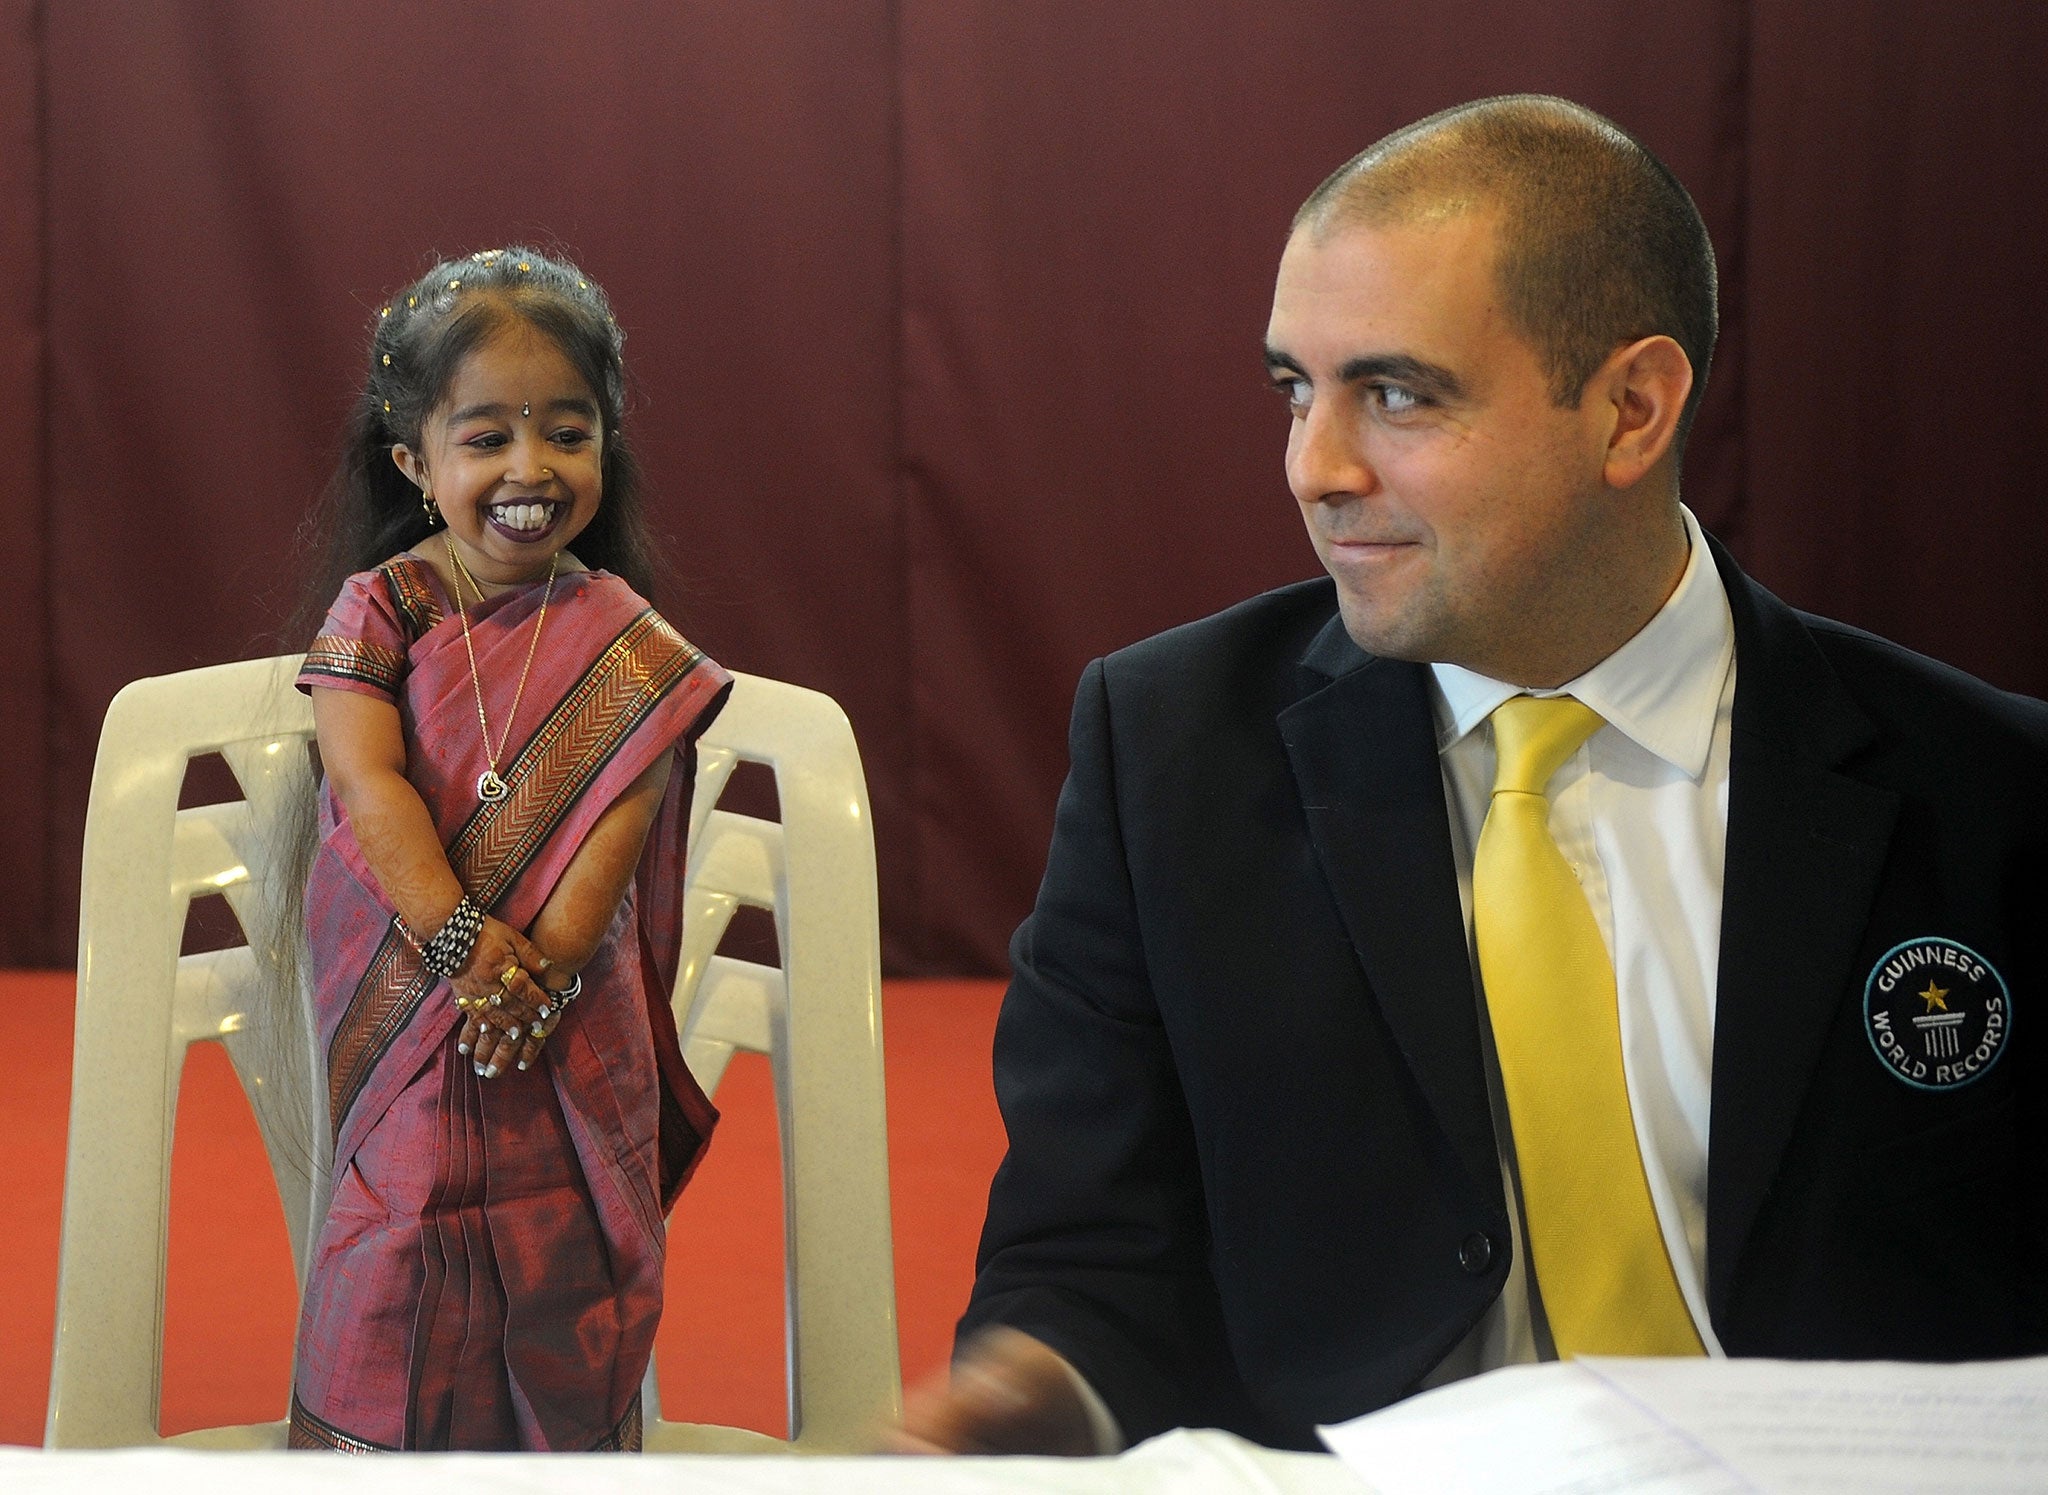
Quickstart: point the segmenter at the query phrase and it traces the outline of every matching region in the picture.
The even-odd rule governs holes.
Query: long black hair
[[[602,499],[596,514],[574,543],[579,560],[619,575],[645,597],[653,597],[661,566],[645,517],[640,470],[622,421],[627,392],[621,351],[624,339],[604,291],[573,263],[520,245],[442,261],[379,308],[371,324],[367,379],[348,420],[341,459],[311,522],[310,549],[319,557],[301,612],[302,647],[349,574],[370,569],[429,536],[440,524],[426,515],[417,490],[391,459],[394,445],[421,451],[425,421],[443,404],[462,361],[509,325],[520,321],[549,338],[585,380],[597,400],[602,427]]]

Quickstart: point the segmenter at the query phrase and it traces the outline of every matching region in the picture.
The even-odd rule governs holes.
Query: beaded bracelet
[[[484,915],[465,893],[438,933],[429,940],[421,942],[405,924],[402,918],[393,918],[396,928],[418,951],[422,964],[438,975],[452,979],[467,961],[481,933]]]
[[[544,1015],[561,1012],[581,995],[583,984],[580,972],[573,975],[569,985],[558,990],[549,988],[543,985],[541,989],[545,1000]]]
[[[543,1027],[542,1023],[552,1019],[557,1021],[566,1008],[581,995],[583,984],[580,972],[574,975],[566,987],[557,990],[541,985],[544,1000],[539,1010],[540,1022],[536,1022],[529,1031],[535,1039],[544,1038],[553,1031],[553,1027]]]
[[[452,979],[468,960],[481,933],[485,916],[465,893],[439,932],[421,948],[422,963],[438,974]]]

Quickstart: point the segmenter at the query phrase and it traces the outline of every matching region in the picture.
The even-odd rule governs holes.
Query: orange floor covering
[[[173,1163],[172,1225],[161,1424],[164,1431],[280,1417],[287,1398],[294,1298],[282,1217],[251,1118],[223,1052],[206,1043],[193,1049],[183,1082]],[[1001,985],[990,982],[888,982],[884,988],[893,1216],[901,1349],[906,1379],[942,1365],[968,1288],[987,1182],[1002,1152],[1002,1132],[989,1087],[987,1052]],[[781,1218],[773,1107],[765,1061],[743,1055],[731,1065],[717,1098],[724,1115],[714,1147],[672,1217],[667,1311],[659,1337],[665,1416],[786,1432],[781,1319]],[[0,1442],[41,1443],[52,1337],[64,1150],[70,1082],[73,981],[70,973],[0,973],[0,1028],[8,1037],[0,1097],[0,1226],[13,1266],[0,1297]],[[98,1061],[119,1067],[125,1057],[111,1052]]]

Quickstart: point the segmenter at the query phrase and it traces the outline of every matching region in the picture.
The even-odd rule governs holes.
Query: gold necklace
[[[545,619],[556,575],[559,552],[551,557],[546,586],[510,712],[497,747],[493,749],[482,696],[479,675],[462,594],[462,582],[466,580],[481,604],[484,598],[481,587],[465,567],[445,530],[444,545],[456,577],[455,597],[471,674],[480,731],[488,767],[476,782],[476,793],[483,802],[494,803],[506,797],[508,787],[497,771],[497,759],[509,741]]]

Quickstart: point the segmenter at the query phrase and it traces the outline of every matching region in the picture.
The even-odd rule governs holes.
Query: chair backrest
[[[186,1048],[204,1039],[225,1045],[250,1101],[278,1184],[300,1284],[325,1203],[327,1164],[320,1061],[308,994],[294,982],[303,933],[280,918],[289,844],[313,792],[310,703],[291,686],[300,658],[287,655],[134,682],[109,707],[95,768],[84,843],[74,1066],[55,1343],[45,1441],[52,1448],[174,1443],[227,1448],[282,1447],[283,1422],[202,1429],[165,1440],[157,1434],[173,1121]],[[829,697],[758,677],[738,676],[726,710],[701,742],[686,891],[686,948],[675,996],[691,1066],[710,1091],[735,1047],[771,1055],[783,1150],[791,1429],[798,1448],[849,1447],[872,1418],[895,1411],[900,1394],[888,1217],[874,865],[864,783],[849,726]],[[732,911],[744,901],[774,909],[782,968],[736,962],[713,953]],[[776,771],[780,825],[718,811],[715,802],[739,759],[765,761]],[[179,955],[191,899],[216,892],[228,899],[249,943],[205,954]],[[244,800],[178,810],[190,759],[216,751],[230,766]],[[648,1447],[786,1447],[759,1434],[648,1419]],[[162,1064],[105,1064],[108,1052],[162,1054]]]
[[[770,1056],[780,1134],[784,1207],[789,1444],[740,1429],[661,1421],[653,1365],[647,1380],[645,1446],[650,1451],[856,1451],[879,1418],[900,1412],[900,1383],[887,1171],[877,896],[872,828],[863,773],[850,725],[832,698],[794,685],[742,675],[719,718],[700,741],[686,883],[684,941],[673,1000],[688,1062],[706,1092],[713,1091],[735,1049]],[[743,904],[773,912],[780,968],[715,953],[731,920]],[[741,760],[773,769],[781,821],[771,822],[716,807],[720,795]]]
[[[312,794],[310,702],[290,685],[300,660],[295,656],[226,665],[133,682],[110,704],[95,764],[83,846],[74,1058],[55,1344],[45,1436],[51,1448],[156,1444],[173,1126],[186,1049],[197,1040],[224,1044],[247,1093],[276,1176],[300,1282],[325,1201],[326,1139],[310,1008],[303,991],[285,989],[302,935],[280,927],[278,898],[291,826]],[[250,943],[207,954],[179,955],[190,902],[208,893],[225,895]],[[225,759],[245,793],[243,801],[179,810],[189,760],[214,751]],[[283,1423],[207,1430],[181,1440],[223,1447],[282,1447]]]

